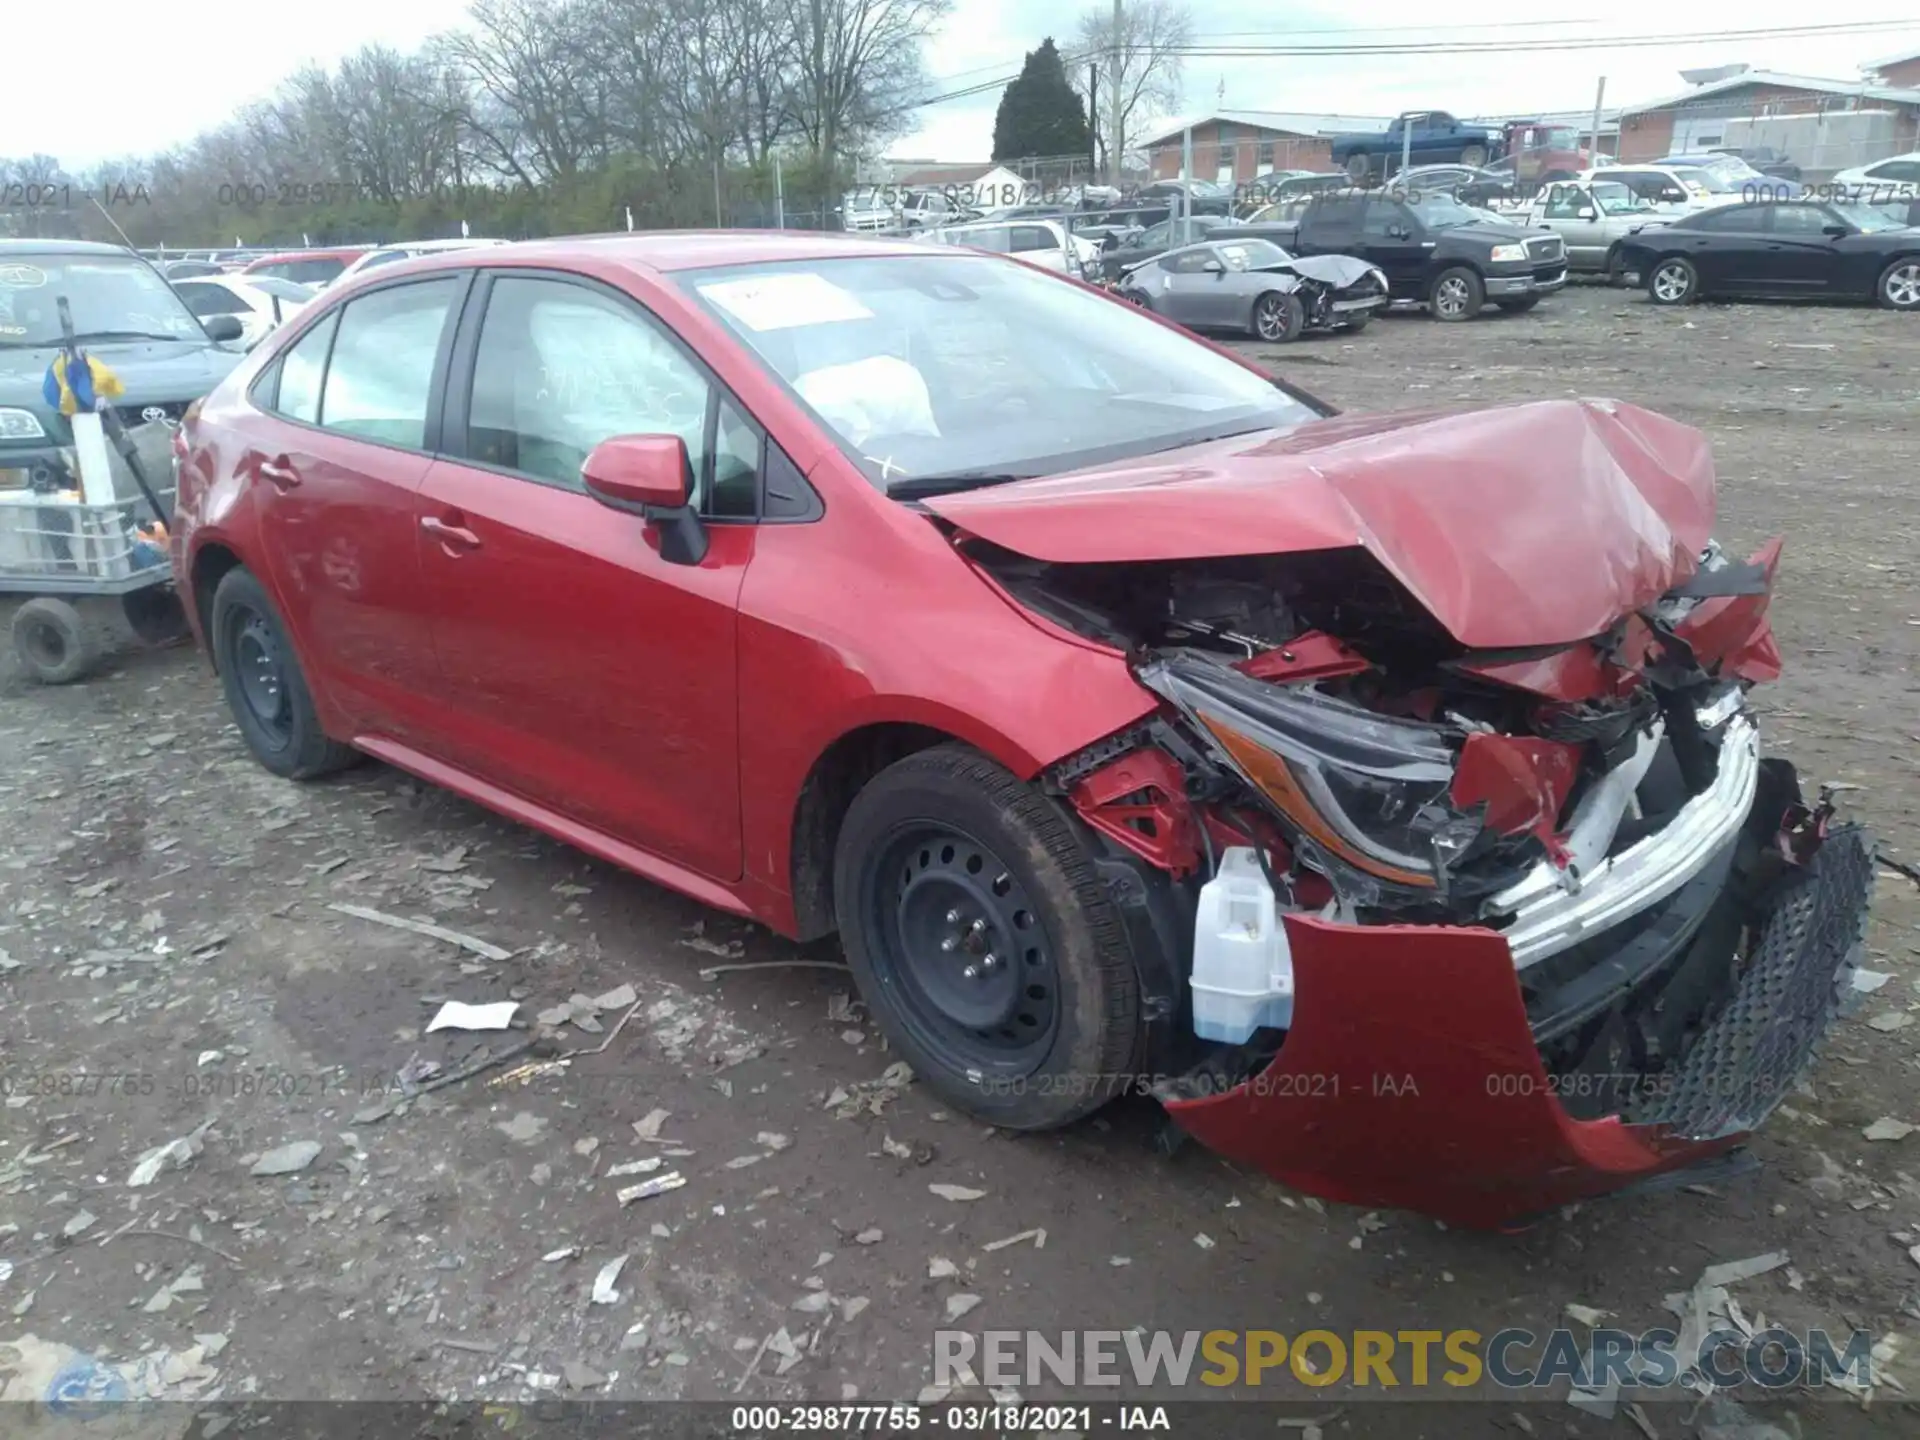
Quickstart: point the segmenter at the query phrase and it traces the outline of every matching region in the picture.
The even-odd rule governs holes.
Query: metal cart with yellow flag
[[[172,427],[156,422],[127,427],[112,404],[124,391],[111,369],[76,345],[64,298],[60,302],[66,341],[45,374],[44,397],[68,421],[72,443],[61,448],[59,465],[36,466],[30,486],[0,491],[0,593],[30,596],[16,611],[11,628],[14,648],[27,674],[44,683],[59,684],[81,680],[116,641],[163,643],[186,633],[168,555],[167,530],[173,493]]]

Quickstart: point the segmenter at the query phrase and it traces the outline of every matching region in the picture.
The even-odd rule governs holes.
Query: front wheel
[[[1663,259],[1652,266],[1648,273],[1647,286],[1650,298],[1656,304],[1674,306],[1689,303],[1697,297],[1699,286],[1698,273],[1692,262],[1683,257],[1674,256]]]
[[[1345,163],[1345,169],[1351,181],[1356,185],[1362,184],[1368,179],[1371,169],[1371,158],[1364,154],[1354,154],[1349,156]]]
[[[1483,146],[1471,145],[1463,148],[1461,155],[1460,164],[1478,169],[1485,165],[1487,158],[1487,150]]]
[[[1052,1128],[1079,1119],[1127,1087],[1133,1072],[1139,1011],[1138,986],[1121,922],[1079,836],[1058,807],[989,758],[952,743],[915,753],[883,771],[856,796],[844,820],[835,853],[835,908],[843,945],[862,997],[891,1044],[930,1088],[953,1105],[997,1126],[1027,1130]]]
[[[1920,257],[1907,256],[1895,261],[1882,272],[1876,287],[1876,298],[1879,304],[1886,308],[1902,311],[1920,310]]]
[[[1298,338],[1305,326],[1306,318],[1304,306],[1297,295],[1279,292],[1269,292],[1258,299],[1253,310],[1253,330],[1261,340],[1271,343],[1290,343]]]
[[[1473,319],[1483,307],[1485,299],[1484,285],[1477,273],[1467,267],[1452,267],[1441,272],[1435,279],[1429,292],[1429,306],[1435,317],[1444,322],[1459,322]]]

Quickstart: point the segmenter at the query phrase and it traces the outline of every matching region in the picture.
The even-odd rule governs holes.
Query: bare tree
[[[1116,42],[1112,8],[1096,3],[1094,8],[1082,15],[1078,32],[1082,63],[1069,68],[1070,77],[1082,96],[1090,95],[1086,63],[1099,62],[1098,95],[1092,122],[1110,173],[1118,178],[1125,156],[1114,152],[1115,143],[1124,151],[1127,136],[1135,131],[1134,119],[1155,112],[1168,113],[1179,105],[1182,93],[1183,51],[1191,39],[1190,14],[1181,0],[1127,0]],[[1114,82],[1117,45],[1120,134],[1113,135]]]
[[[831,178],[841,154],[910,125],[908,103],[924,82],[920,46],[951,9],[951,0],[783,0],[792,27],[791,64],[793,75],[789,113],[820,163],[824,181]]]
[[[586,0],[476,0],[470,11],[471,28],[440,37],[435,48],[436,58],[461,72],[477,91],[467,122],[487,150],[489,159],[503,172],[529,185],[576,174],[586,163],[606,157],[606,91],[600,58],[592,52],[593,12]]]

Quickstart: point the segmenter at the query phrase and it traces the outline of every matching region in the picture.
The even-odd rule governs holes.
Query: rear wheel
[[[1883,271],[1876,286],[1876,299],[1882,307],[1904,311],[1920,310],[1920,257],[1909,256],[1896,260]]]
[[[1275,291],[1262,295],[1256,302],[1253,313],[1253,330],[1260,339],[1269,343],[1289,343],[1297,339],[1304,329],[1306,317],[1304,307],[1297,295]]]
[[[1699,283],[1698,273],[1692,262],[1683,257],[1671,256],[1656,262],[1648,271],[1647,286],[1650,298],[1656,304],[1672,306],[1686,304],[1697,298]]]
[[[1429,306],[1435,318],[1445,322],[1468,321],[1478,315],[1485,302],[1484,284],[1477,273],[1462,265],[1443,270],[1434,280],[1429,293]]]
[[[1345,163],[1345,169],[1350,179],[1356,184],[1365,183],[1371,171],[1371,158],[1365,154],[1353,154],[1348,157]]]
[[[914,754],[883,771],[860,792],[847,812],[836,848],[834,885],[837,922],[858,987],[890,1043],[930,1088],[959,1108],[1008,1129],[1046,1129],[1080,1118],[1126,1087],[1135,1059],[1139,991],[1119,918],[1076,831],[1057,807],[995,762],[961,745],[944,745]]]
[[[97,645],[79,611],[70,602],[52,597],[39,597],[26,601],[16,612],[10,628],[16,653],[26,671],[41,684],[55,685],[72,683],[86,676],[98,657]]]
[[[1461,155],[1461,164],[1478,169],[1486,164],[1487,157],[1487,151],[1484,146],[1476,145],[1471,145],[1463,148]]]
[[[309,687],[282,622],[261,583],[244,567],[228,571],[216,590],[211,612],[210,643],[229,707],[250,750],[265,768],[288,779],[309,779],[343,768],[359,758],[356,751],[327,737],[320,725]]]

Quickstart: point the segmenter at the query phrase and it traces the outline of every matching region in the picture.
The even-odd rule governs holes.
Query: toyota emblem
[[[157,405],[149,405],[141,410],[141,419],[146,422],[164,421],[167,417],[164,407]]]

